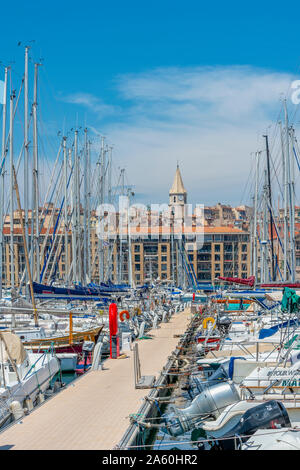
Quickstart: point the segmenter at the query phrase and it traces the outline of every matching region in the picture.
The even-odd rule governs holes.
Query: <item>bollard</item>
[[[111,303],[109,307],[109,319],[110,341],[110,358],[116,359],[119,355],[120,352],[119,349],[118,324],[118,313],[117,306],[115,303]]]

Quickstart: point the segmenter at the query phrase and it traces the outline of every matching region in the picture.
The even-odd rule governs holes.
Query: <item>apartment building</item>
[[[112,231],[105,241],[100,242],[97,233],[98,218],[95,212],[91,212],[90,237],[89,243],[90,253],[90,278],[76,275],[75,279],[98,283],[102,281],[101,273],[104,272],[104,280],[110,279],[114,282],[133,282],[137,285],[158,279],[174,281],[177,285],[188,284],[189,277],[184,259],[188,260],[199,282],[213,283],[218,276],[236,276],[245,278],[250,275],[250,241],[248,227],[249,208],[243,206],[235,208],[218,203],[215,207],[204,207],[203,222],[198,224],[195,213],[181,224],[187,202],[187,192],[184,186],[179,166],[177,166],[173,183],[169,192],[169,202],[170,224],[166,226],[163,214],[150,212],[141,215],[138,223],[133,227],[122,229],[122,237],[119,230]],[[39,235],[40,275],[36,272],[34,258],[31,257],[34,280],[46,283],[54,280],[69,282],[73,281],[72,226],[67,227],[67,245],[65,249],[65,225],[63,220],[57,225],[60,211],[49,204],[44,208],[40,208],[40,215],[42,222]],[[14,216],[13,258],[14,268],[14,285],[18,286],[25,272],[25,254],[19,214],[17,211]],[[12,265],[10,227],[10,218],[6,216],[3,232],[4,236],[2,281],[4,286],[12,286]],[[82,207],[81,209],[79,244],[83,250],[82,238],[85,229]],[[29,247],[31,242],[32,214],[29,210]],[[116,229],[120,229],[120,214],[116,213]],[[83,261],[77,262],[77,269],[83,272]],[[157,221],[153,227],[153,219]]]

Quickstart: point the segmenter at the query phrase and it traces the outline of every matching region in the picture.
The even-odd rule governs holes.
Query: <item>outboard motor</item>
[[[216,326],[222,335],[227,335],[230,329],[232,323],[231,319],[227,316],[222,316],[218,318],[216,322]]]
[[[229,366],[230,361],[228,360],[223,364],[219,366],[207,380],[203,379],[201,375],[192,374],[189,378],[189,386],[187,390],[192,399],[207,388],[220,383],[221,382],[226,382],[229,378],[228,372]]]
[[[203,379],[202,375],[194,373],[190,375],[187,382],[182,389],[187,391],[192,399],[200,393],[207,388],[225,381],[232,379],[234,367],[234,363],[235,359],[246,359],[243,357],[232,357],[221,364],[207,379]]]
[[[199,394],[192,402],[189,407],[181,409],[171,406],[171,412],[162,416],[162,419],[165,424],[163,431],[173,436],[178,436],[194,428],[196,424],[201,422],[203,418],[207,419],[207,415],[212,416],[216,418],[228,405],[240,400],[240,398],[237,387],[231,382],[224,383],[221,383],[208,388]]]
[[[237,445],[248,440],[251,435],[255,433],[259,429],[276,429],[282,427],[290,427],[291,425],[289,417],[285,407],[280,401],[272,400],[248,409],[243,415],[238,423],[229,431],[222,436],[216,445],[217,449],[224,450],[232,450],[236,449]],[[228,437],[232,437],[232,439],[228,439]]]

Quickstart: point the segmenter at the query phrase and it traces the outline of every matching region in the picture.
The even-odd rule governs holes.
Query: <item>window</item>
[[[140,245],[135,245],[134,250],[135,253],[139,253],[140,251]]]
[[[201,249],[200,251],[203,252],[210,252],[211,250],[211,244],[209,243],[205,243]]]
[[[167,256],[161,256],[161,260],[162,262],[166,262],[167,260]]]
[[[140,262],[140,255],[135,255],[135,262]]]
[[[220,252],[220,246],[221,245],[217,244],[215,246],[215,252]]]
[[[167,269],[167,264],[162,264],[161,266],[161,270],[164,271],[168,270]]]
[[[220,255],[219,254],[215,254],[215,261],[220,261]]]
[[[136,271],[140,271],[140,264],[135,264],[135,269]]]
[[[167,251],[167,245],[161,245],[161,252],[162,252],[166,253]]]

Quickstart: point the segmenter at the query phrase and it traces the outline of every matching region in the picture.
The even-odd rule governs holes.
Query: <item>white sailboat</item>
[[[43,399],[43,394],[49,387],[51,379],[56,375],[60,368],[60,364],[58,358],[52,353],[36,354],[28,352],[24,347],[20,338],[16,335],[7,331],[0,332],[0,427],[12,418],[13,414],[17,411],[17,416],[22,416],[22,410],[26,407],[30,409],[38,398]]]

